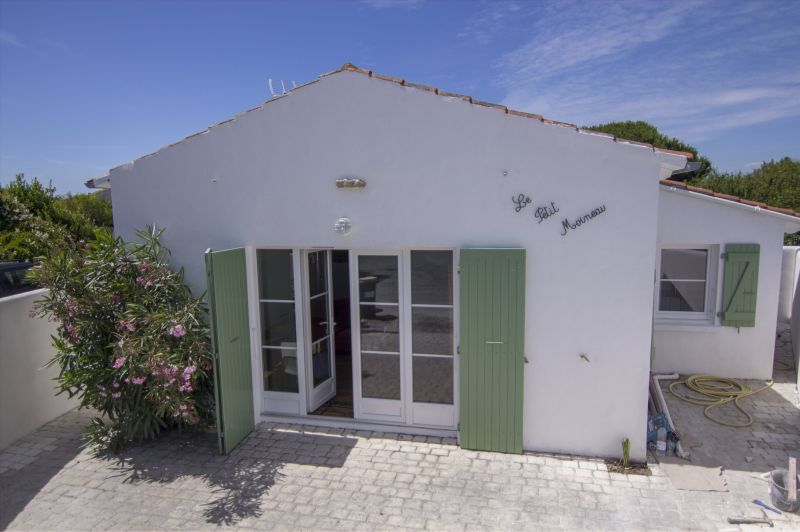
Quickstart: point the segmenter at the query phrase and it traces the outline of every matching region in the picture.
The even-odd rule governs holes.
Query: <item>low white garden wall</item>
[[[794,295],[790,322],[792,343],[793,347],[794,365],[796,371],[798,392],[800,392],[800,290],[795,290]],[[797,260],[798,264],[800,265],[800,260]]]
[[[55,353],[50,337],[55,331],[55,324],[40,318],[31,318],[29,314],[35,301],[40,299],[45,290],[36,290],[0,299],[0,450],[47,422],[77,406],[79,402],[64,395],[55,396],[55,380],[59,372],[56,367],[44,367]]]
[[[790,322],[792,316],[796,290],[798,283],[798,277],[800,277],[800,246],[784,246],[783,249],[781,279],[779,298],[778,323],[786,323]]]

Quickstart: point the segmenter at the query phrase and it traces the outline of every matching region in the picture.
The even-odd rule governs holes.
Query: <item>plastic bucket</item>
[[[798,497],[797,488],[795,490],[795,496],[793,501],[789,501],[789,493],[787,488],[789,477],[788,470],[784,469],[779,469],[771,472],[770,477],[770,493],[772,502],[774,506],[783,511],[790,512],[796,512],[800,507],[800,497]],[[796,486],[800,486],[800,474],[798,474],[797,482]]]

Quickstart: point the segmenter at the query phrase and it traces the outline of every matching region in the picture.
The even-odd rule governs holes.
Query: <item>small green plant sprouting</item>
[[[628,468],[630,463],[630,441],[627,437],[622,440],[622,465],[624,468]]]

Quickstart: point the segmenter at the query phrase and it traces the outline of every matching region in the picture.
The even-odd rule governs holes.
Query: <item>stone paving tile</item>
[[[704,416],[703,407],[685,402],[673,396],[668,389],[670,381],[661,381],[663,393],[685,451],[690,454],[691,463],[722,468],[722,475],[730,491],[732,501],[739,503],[739,508],[754,508],[751,502],[755,498],[771,504],[766,474],[777,468],[787,468],[789,456],[800,458],[800,409],[796,386],[796,374],[792,367],[791,338],[788,326],[780,325],[776,333],[774,384],[769,388],[741,400],[741,405],[753,415],[753,425],[745,428],[726,427],[712,422]],[[712,410],[713,415],[731,421],[742,422],[747,420],[730,405]],[[795,530],[800,530],[800,515],[785,515],[777,522]],[[765,381],[745,380],[751,388],[756,389],[764,385]],[[701,492],[687,492],[695,495]]]
[[[749,501],[756,497],[768,501],[766,483],[757,475],[778,463],[793,447],[798,428],[795,403],[779,398],[794,393],[780,381],[769,395],[752,402],[757,407],[757,423],[748,433],[714,433],[713,441],[703,441],[710,454],[725,456],[729,492],[694,492],[677,490],[657,464],[651,464],[651,477],[611,473],[600,459],[545,454],[509,455],[462,450],[450,439],[262,423],[230,456],[217,455],[215,434],[166,434],[157,441],[132,447],[118,456],[94,457],[80,446],[80,434],[90,415],[76,410],[55,420],[0,453],[0,530],[127,530],[229,528],[269,530],[385,530],[390,529],[445,530],[738,530],[725,521],[729,515],[761,515]],[[704,428],[702,415],[669,401],[679,425]],[[800,515],[774,516],[777,529],[800,530]],[[746,462],[750,449],[767,451]]]
[[[541,454],[509,455],[462,450],[448,441],[432,438],[415,440],[377,433],[331,430],[279,424],[262,424],[229,457],[218,456],[214,434],[167,434],[158,441],[134,447],[115,457],[93,457],[79,446],[80,431],[90,415],[75,410],[45,426],[0,456],[10,462],[40,444],[49,446],[30,461],[0,473],[0,528],[23,530],[97,530],[199,529],[226,526],[242,529],[293,530],[383,530],[387,529],[466,530],[561,530],[565,529],[620,530],[731,529],[724,519],[729,515],[758,514],[733,493],[704,493],[676,491],[657,465],[651,466],[652,476],[611,474],[602,460]],[[775,519],[779,529],[800,526],[800,520]]]

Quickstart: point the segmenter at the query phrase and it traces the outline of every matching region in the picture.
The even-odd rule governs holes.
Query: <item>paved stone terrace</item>
[[[680,434],[683,447],[690,455],[692,463],[702,466],[719,468],[732,497],[745,504],[757,498],[771,505],[765,474],[777,468],[787,468],[790,455],[800,459],[800,404],[796,386],[797,378],[793,367],[791,337],[788,325],[780,325],[776,334],[775,361],[772,386],[741,400],[741,404],[753,417],[753,424],[746,428],[733,428],[714,423],[705,417],[703,407],[685,402],[673,396],[667,389],[672,381],[662,381],[662,390],[672,417]],[[712,415],[728,421],[741,423],[747,420],[730,404],[712,411]],[[764,386],[765,381],[745,380],[753,390]],[[800,516],[787,516],[796,530],[800,530]]]
[[[261,424],[228,458],[217,455],[214,434],[169,434],[156,442],[131,448],[118,457],[93,457],[79,446],[81,429],[89,415],[74,411],[55,420],[0,454],[0,528],[37,530],[50,529],[196,529],[221,526],[283,530],[370,529],[377,530],[403,528],[440,530],[583,529],[622,530],[731,529],[724,518],[733,515],[759,515],[759,511],[729,493],[683,492],[674,489],[657,465],[652,467],[652,477],[609,473],[603,461],[536,454],[510,455],[466,451],[443,439],[282,425]],[[800,522],[778,517],[776,527],[792,528]]]

